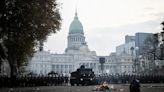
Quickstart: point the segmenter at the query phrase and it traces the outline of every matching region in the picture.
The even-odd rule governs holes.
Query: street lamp
[[[103,75],[104,68],[105,58],[104,57],[100,57],[99,60],[100,65],[101,63],[101,69]]]
[[[139,63],[139,51],[140,53],[139,47],[135,47],[136,56],[135,59],[135,72],[136,74],[138,70],[139,71],[140,68],[139,67],[140,63],[139,65],[140,61]]]
[[[133,70],[135,73],[135,66],[134,59],[134,55],[133,50],[134,52],[134,47],[132,47],[130,48],[132,57],[133,66]]]
[[[130,48],[131,52],[133,65],[134,73],[136,73],[136,72],[137,68],[136,70],[137,66],[138,57],[138,53],[139,47],[132,47]],[[134,56],[134,52],[135,50],[135,54]]]

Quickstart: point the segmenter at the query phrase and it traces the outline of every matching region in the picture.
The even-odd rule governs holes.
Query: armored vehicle
[[[76,85],[74,84],[78,85],[80,84],[83,85],[91,85],[95,83],[94,76],[95,76],[93,70],[92,72],[92,68],[86,68],[83,66],[82,66],[75,71],[71,73],[70,82],[71,85]]]

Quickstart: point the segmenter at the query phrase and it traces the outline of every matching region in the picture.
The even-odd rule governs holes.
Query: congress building
[[[64,54],[54,54],[47,51],[41,50],[37,51],[32,58],[31,58],[27,67],[27,70],[36,74],[41,75],[45,75],[52,71],[59,74],[69,75],[70,73],[74,71],[82,65],[83,65],[88,68],[92,68],[96,75],[102,73],[101,66],[99,60],[99,59],[101,56],[97,56],[95,51],[90,51],[88,47],[87,43],[85,40],[84,31],[83,26],[79,20],[79,19],[76,12],[75,15],[75,16],[71,24],[70,24],[68,37],[67,40],[67,47]],[[133,64],[131,55],[128,54],[123,52],[122,54],[118,55],[115,54],[117,53],[113,53],[108,56],[103,56],[103,57],[105,58],[104,69],[103,73],[116,74],[132,74],[133,70]]]

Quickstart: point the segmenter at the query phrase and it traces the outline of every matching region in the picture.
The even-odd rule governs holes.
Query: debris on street
[[[117,90],[113,88],[115,87],[112,85],[110,85],[105,81],[103,82],[99,85],[95,86],[96,87],[92,90],[95,91],[105,91],[110,90],[108,91],[113,90]]]

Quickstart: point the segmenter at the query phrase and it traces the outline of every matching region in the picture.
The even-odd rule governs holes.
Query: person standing
[[[140,92],[140,84],[139,80],[135,79],[131,82],[129,89],[130,89],[130,92]]]

